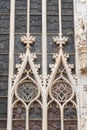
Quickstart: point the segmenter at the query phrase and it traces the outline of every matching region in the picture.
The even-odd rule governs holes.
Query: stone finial
[[[61,37],[61,38],[58,36],[54,37],[53,36],[53,40],[57,45],[58,43],[59,47],[63,47],[63,45],[65,45],[68,40],[68,38],[66,37]]]
[[[22,41],[25,45],[26,43],[26,48],[30,48],[30,45],[34,43],[35,41],[35,37],[28,35],[24,36],[22,36],[21,39],[21,43]]]

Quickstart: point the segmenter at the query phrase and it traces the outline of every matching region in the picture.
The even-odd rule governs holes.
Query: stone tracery
[[[72,89],[66,82],[62,81],[58,81],[57,83],[52,86],[51,91],[52,96],[60,103],[63,103],[69,99],[72,95]]]
[[[42,124],[43,124],[42,128],[43,130],[47,130],[47,113],[49,105],[52,102],[50,101],[54,101],[55,103],[54,99],[58,101],[57,105],[61,104],[63,104],[69,101],[72,96],[73,91],[71,85],[68,84],[65,80],[61,81],[60,82],[59,78],[57,83],[55,83],[55,79],[58,80],[55,78],[58,70],[60,71],[60,74],[61,78],[66,78],[63,76],[63,72],[66,71],[66,72],[68,79],[67,79],[74,88],[76,84],[75,83],[73,77],[71,73],[71,68],[72,70],[73,65],[69,65],[67,61],[67,58],[69,58],[69,56],[64,54],[63,45],[65,45],[68,39],[67,37],[63,37],[61,33],[62,29],[60,26],[60,29],[59,36],[53,38],[55,43],[57,44],[59,49],[59,53],[58,54],[53,56],[53,57],[55,60],[55,62],[53,66],[51,63],[50,67],[52,72],[50,75],[51,76],[42,74],[41,77],[38,73],[38,68],[39,70],[40,66],[35,64],[34,61],[35,58],[36,60],[36,54],[32,54],[30,50],[31,49],[31,45],[35,42],[35,37],[31,36],[30,35],[28,32],[26,36],[22,36],[21,39],[22,43],[25,44],[26,48],[26,50],[25,54],[21,54],[19,58],[20,58],[22,62],[21,63],[16,65],[17,70],[17,74],[16,74],[14,79],[13,80],[14,82],[12,86],[12,94],[15,95],[16,95],[17,99],[18,100],[14,101],[13,106],[14,108],[14,104],[18,101],[21,100],[21,102],[25,105],[26,111],[26,130],[29,130],[29,118],[30,120],[29,113],[29,109],[31,104],[34,100],[38,102],[42,107]],[[61,112],[60,111],[61,126],[61,130],[64,130],[64,126],[63,121],[64,120],[63,115],[63,110],[62,105],[60,105],[59,108]],[[50,91],[51,91],[50,94],[51,99],[47,104],[47,99],[49,92]],[[26,67],[27,63],[29,64],[30,68],[30,70],[27,70]],[[23,80],[22,77],[23,73],[26,72],[25,78]],[[63,65],[64,69],[62,70],[59,69],[59,65],[60,66]],[[34,78],[31,78],[29,72],[32,72]],[[61,13],[59,17],[60,24],[61,26]],[[41,96],[42,100],[37,99]],[[54,82],[54,84],[51,88],[52,82]],[[43,47],[43,50],[47,49]],[[28,78],[27,82],[26,79],[26,78]],[[44,67],[44,63],[43,61],[43,65]],[[47,61],[48,60],[44,61],[47,62]],[[37,84],[37,85],[35,84],[36,82]],[[60,0],[59,2],[61,2]],[[36,128],[38,128],[37,126]],[[32,82],[33,81],[35,82]],[[74,94],[73,95],[74,97]]]
[[[36,97],[38,94],[37,86],[31,82],[27,81],[25,82],[24,82],[18,86],[17,90],[17,94],[19,97],[20,98],[24,101],[28,103],[30,103],[35,97],[36,99]]]

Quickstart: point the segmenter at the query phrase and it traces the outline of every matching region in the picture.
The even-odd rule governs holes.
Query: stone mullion
[[[42,130],[47,130],[47,97],[45,93],[46,91],[46,85],[47,71],[47,17],[46,19],[47,15],[47,0],[42,0],[42,70],[43,82],[42,97]]]
[[[8,115],[7,124],[7,130],[12,130],[12,95],[11,91],[12,87],[12,77],[14,73],[14,35],[15,21],[15,0],[11,0],[10,16],[10,34],[9,49],[9,72],[8,87],[8,113],[7,117]]]
[[[27,35],[31,34],[30,33],[30,0],[27,0]]]
[[[26,130],[29,130],[29,110],[27,106],[26,109]]]
[[[44,78],[46,78],[47,74],[47,18],[46,20],[47,13],[46,4],[47,6],[47,1],[46,0],[42,0],[42,73]]]
[[[59,35],[61,39],[62,33],[62,9],[61,4],[62,4],[61,0],[57,0],[59,1]]]
[[[63,107],[61,107],[61,130],[64,130],[64,120],[63,111]]]

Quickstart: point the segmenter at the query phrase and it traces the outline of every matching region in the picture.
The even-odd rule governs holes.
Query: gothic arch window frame
[[[9,93],[8,91],[9,95],[8,104],[8,124],[7,129],[10,130],[11,130],[12,127],[10,126],[13,124],[9,124],[9,123],[11,120],[10,121],[9,117],[12,117],[12,113],[9,112],[10,108],[12,104],[11,105],[12,97],[11,92],[12,84],[12,80],[11,80],[13,75],[13,71],[14,65],[13,59],[14,55],[13,57],[14,49],[14,29],[13,24],[15,20],[14,19],[15,17],[14,16],[15,12],[14,14],[15,10],[14,12],[15,8],[15,1],[13,0],[11,0],[11,14],[10,29],[11,27],[10,34],[10,56],[9,71]],[[79,110],[79,106],[78,95],[76,91],[76,87],[75,89],[76,86],[71,74],[70,71],[69,65],[67,65],[66,60],[64,56],[63,51],[61,54],[61,48],[62,50],[61,46],[63,46],[59,43],[57,42],[60,42],[57,40],[62,40],[64,45],[65,43],[67,40],[67,39],[61,37],[60,39],[58,38],[56,38],[56,41],[54,40],[58,45],[59,44],[60,50],[59,59],[58,57],[54,58],[58,61],[56,62],[54,67],[56,71],[55,72],[52,76],[51,79],[50,83],[49,81],[49,87],[51,82],[52,84],[53,78],[54,80],[55,74],[56,72],[61,61],[60,59],[62,58],[63,64],[65,66],[68,76],[68,78],[70,78],[69,80],[71,81],[71,85],[69,86],[73,86],[73,91],[74,89],[73,94],[75,90],[75,92],[77,100],[78,107],[77,109]],[[30,53],[28,49],[29,49],[28,47],[30,47],[30,43],[31,45],[32,41],[31,44],[29,40],[32,40],[28,38],[31,38],[27,35],[24,40],[25,40],[24,43],[25,43],[27,47],[28,48],[27,50],[27,54],[26,52],[27,56],[31,57],[30,56]],[[35,69],[35,71],[34,76],[35,74],[36,81],[39,81],[39,87],[40,85],[44,87],[44,86],[41,82],[41,79],[37,76],[37,72],[35,67],[34,70],[33,69],[34,65],[32,61],[30,61],[33,66],[31,66],[31,67],[33,71],[33,73]],[[45,89],[40,88],[40,92],[44,92],[42,91]],[[43,124],[43,126],[42,127],[47,129],[45,125],[47,124]],[[43,27],[47,26],[46,25],[46,23],[43,23]],[[47,92],[48,94],[49,88],[48,86]],[[78,124],[79,122],[79,116],[78,117]],[[10,66],[12,66],[12,69],[10,69]],[[43,36],[45,35],[45,31],[43,35]],[[43,82],[44,82],[44,78],[42,81]],[[43,15],[43,17],[45,17],[44,14]],[[18,99],[21,101],[23,100]],[[46,78],[45,82],[47,80]],[[78,116],[79,114],[79,113],[78,111]],[[45,48],[44,46],[44,48],[43,51]],[[45,11],[44,9],[43,13],[44,11]],[[20,77],[20,75],[18,76]],[[41,78],[43,78],[42,76]],[[20,78],[18,79],[20,80]],[[47,107],[46,105],[45,107]],[[28,128],[26,129],[28,130]],[[78,128],[79,130],[79,127]]]
[[[76,111],[77,113],[77,103],[76,102],[72,100],[74,96],[76,96],[74,89],[71,83],[65,78],[61,76],[61,77],[58,78],[54,80],[52,84],[49,89],[49,92],[51,99],[48,103],[48,108],[49,106],[52,102],[54,102],[59,106],[60,114],[61,130],[64,130],[64,111],[65,107],[69,102],[73,105],[75,106]],[[52,95],[52,91],[51,88],[55,85],[59,84],[57,83],[61,83],[62,84],[64,83],[70,86],[68,87],[71,87],[72,91],[71,89],[72,93],[71,91],[71,96],[63,102],[59,101],[61,100],[58,101],[58,97],[57,98],[56,100]],[[55,92],[55,89],[54,91],[57,95],[58,96],[58,91]],[[63,87],[62,90],[60,87],[61,91],[63,91]],[[78,130],[78,126],[77,124],[77,128]],[[78,123],[78,118],[77,121]]]
[[[51,90],[52,92],[51,88],[53,88],[51,87],[58,83],[64,83],[68,85],[69,85],[69,88],[70,86],[72,90],[71,94],[72,93],[70,97],[68,98],[70,99],[65,99],[67,100],[63,102],[66,102],[62,104],[65,104],[63,106],[70,100],[73,98],[75,91],[74,93],[74,89],[72,85],[68,80],[63,77],[62,78],[60,77],[55,80],[54,81],[50,87],[49,92],[50,90],[49,94],[50,93],[52,99],[58,102],[60,101],[57,101],[57,100],[53,98],[52,94]],[[60,107],[60,102],[59,105]]]

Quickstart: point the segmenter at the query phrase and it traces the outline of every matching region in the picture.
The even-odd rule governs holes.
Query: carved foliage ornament
[[[26,48],[32,48],[29,46],[35,42],[35,37],[27,35],[28,36],[22,36],[21,39],[21,43],[22,41],[25,45],[26,43]]]

